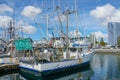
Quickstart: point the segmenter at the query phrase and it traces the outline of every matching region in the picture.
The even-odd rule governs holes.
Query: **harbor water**
[[[50,76],[44,77],[37,76],[37,77],[31,75],[25,74],[20,71],[3,74],[0,74],[0,80],[120,80],[120,56],[116,55],[118,56],[114,55],[101,55],[95,54],[89,66],[84,67],[81,69],[75,71],[63,72],[62,74],[58,74]]]

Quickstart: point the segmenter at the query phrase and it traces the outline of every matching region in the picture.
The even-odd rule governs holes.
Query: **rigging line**
[[[34,19],[35,23],[37,24],[39,28],[41,33],[41,37],[43,37],[44,34],[43,33],[40,23],[37,19]]]

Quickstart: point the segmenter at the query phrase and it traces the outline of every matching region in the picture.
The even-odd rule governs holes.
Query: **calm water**
[[[20,75],[18,72],[9,74],[8,75],[0,74],[1,76],[0,75],[0,80],[120,80],[120,56],[106,55],[96,55],[93,58],[92,62],[91,60],[91,66],[85,67],[81,70],[78,70],[73,72],[65,73],[65,72],[61,74],[48,77],[43,77],[45,78],[40,77],[36,77],[29,75],[24,74],[27,76]]]

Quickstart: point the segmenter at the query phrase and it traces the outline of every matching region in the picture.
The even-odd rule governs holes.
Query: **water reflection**
[[[38,76],[36,77],[32,75],[22,73],[19,71],[21,73],[15,73],[4,75],[3,74],[0,78],[0,80],[90,80],[91,71],[90,66],[86,66],[86,67],[81,68],[78,70],[71,71],[69,72],[65,72],[58,74],[49,76],[43,77]]]
[[[38,76],[36,76],[24,73],[25,72],[20,72],[20,73],[22,76],[23,77],[30,80],[90,80],[90,76],[92,71],[91,72],[90,65],[89,65],[87,66],[86,66],[82,68],[75,70],[64,72],[57,74],[43,77],[42,75],[42,77]],[[27,76],[28,75],[30,76]]]
[[[19,78],[19,73],[14,73],[12,74],[4,75],[0,77],[0,80],[18,80]]]
[[[117,79],[118,80],[120,77],[118,76],[120,76],[119,72],[118,61],[120,58],[119,56],[107,55],[102,56],[104,55],[95,55],[92,61],[91,66],[92,69],[94,73],[91,77],[91,80],[116,80]]]
[[[61,77],[57,79],[54,80],[90,80],[90,70],[88,70],[83,72],[73,73],[73,74],[62,77]],[[88,75],[87,76],[87,74],[88,74]]]
[[[70,71],[61,73],[62,74],[56,74],[51,76],[43,77],[37,76],[36,78],[35,76],[24,73],[21,74],[21,71],[13,73],[10,73],[6,75],[7,74],[0,74],[0,80],[120,80],[120,56],[106,55],[94,55],[92,62],[91,60],[91,65],[90,67],[88,66],[75,70]]]

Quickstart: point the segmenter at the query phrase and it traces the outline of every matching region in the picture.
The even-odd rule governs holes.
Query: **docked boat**
[[[78,44],[76,45],[72,44],[72,46],[68,46],[70,45],[69,41],[70,42],[68,34],[68,25],[66,25],[66,33],[63,37],[62,35],[59,43],[59,41],[56,41],[56,36],[55,38],[53,34],[53,40],[52,45],[48,47],[44,47],[44,46],[40,48],[36,47],[33,47],[32,40],[28,38],[19,40],[19,39],[15,41],[16,50],[23,51],[24,54],[25,52],[25,56],[20,59],[19,64],[20,70],[23,71],[39,76],[42,75],[46,76],[47,75],[57,73],[62,71],[69,70],[73,68],[77,68],[85,65],[90,63],[94,54],[94,49],[93,51],[91,47],[90,49],[90,45],[84,44]],[[68,23],[68,15],[74,12],[74,11],[67,10],[62,13],[66,16],[67,22],[65,23]],[[56,7],[57,13],[59,8],[59,7],[58,6]],[[60,20],[60,16],[58,15],[59,20]],[[64,32],[61,30],[62,33],[61,34]],[[62,43],[63,43],[62,47],[61,44]],[[60,42],[60,45],[57,44],[59,44]]]
[[[15,48],[13,42],[13,40],[9,41],[8,43],[4,43],[4,45],[0,44],[0,65],[9,64],[13,64],[18,63],[18,56],[16,56]]]
[[[89,80],[89,76],[92,75],[90,68],[90,65],[89,64],[87,65],[82,68],[76,69],[77,68],[71,69],[71,71],[62,72],[58,74],[47,76],[37,76],[30,74],[31,73],[21,71],[19,72],[22,78],[30,80],[77,80],[75,79],[79,80],[83,80],[84,79]],[[86,76],[86,73],[90,73],[88,74]]]
[[[22,58],[21,59],[19,63],[20,70],[40,76],[41,75],[47,75],[66,70],[70,70],[72,68],[76,68],[89,64],[93,56],[94,52],[91,48],[90,50],[87,45],[77,46],[65,48],[53,48],[55,47],[49,48],[43,48],[35,50],[35,49],[32,50],[31,46],[33,45],[29,45],[30,40],[28,39],[25,39],[21,40],[16,40],[17,49],[16,47],[16,49],[20,50],[24,49],[28,49],[29,54],[26,54],[27,52],[24,53],[27,55]],[[20,44],[24,44],[24,46],[22,45]],[[31,51],[30,49],[31,47]]]

